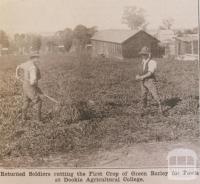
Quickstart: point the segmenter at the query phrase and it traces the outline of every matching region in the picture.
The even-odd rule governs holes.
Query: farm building
[[[124,58],[128,58],[137,57],[139,52],[143,46],[146,46],[150,48],[153,56],[158,56],[159,54],[159,45],[158,47],[159,40],[142,30],[136,32],[129,30],[103,30],[105,31],[100,31],[95,34],[91,39],[92,46],[94,56],[95,55],[103,55],[106,57],[115,57],[120,59]]]
[[[175,54],[175,36],[176,38],[175,34],[173,30],[159,30],[156,36],[159,41],[160,39],[160,44],[163,49],[163,56],[166,57],[174,56]]]
[[[199,57],[198,56],[198,35],[196,34],[187,34],[189,35],[185,35],[181,37],[177,37],[175,42],[176,52],[176,56],[179,58],[183,58],[189,56],[195,58]]]

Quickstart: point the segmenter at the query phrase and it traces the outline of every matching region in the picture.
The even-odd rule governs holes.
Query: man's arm
[[[138,75],[136,76],[136,80],[143,80],[151,76],[152,75],[153,75],[157,68],[157,63],[153,60],[151,60],[149,64],[148,62],[148,72],[143,75]]]
[[[149,70],[146,74],[142,75],[137,75],[136,78],[138,80],[143,80],[149,77],[154,73],[150,72]]]

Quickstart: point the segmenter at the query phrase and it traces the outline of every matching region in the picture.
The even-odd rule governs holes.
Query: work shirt
[[[31,61],[28,61],[18,66],[17,69],[20,68],[23,70],[23,75],[24,73],[23,78],[24,82],[29,82],[30,85],[34,85],[36,84],[37,86],[38,81],[41,77],[40,75],[40,71],[38,67]]]
[[[148,58],[147,60],[143,60],[142,62],[143,66],[143,73],[146,74],[148,72],[152,72],[150,73],[154,74],[157,68],[157,64],[155,60],[150,59],[150,61]]]

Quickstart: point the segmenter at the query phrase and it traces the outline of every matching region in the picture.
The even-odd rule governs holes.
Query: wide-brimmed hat
[[[40,56],[38,52],[35,51],[30,54],[30,58],[39,58]]]
[[[147,55],[151,54],[150,49],[148,47],[144,46],[139,53],[139,55]]]

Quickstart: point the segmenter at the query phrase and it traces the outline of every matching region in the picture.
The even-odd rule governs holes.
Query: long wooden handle
[[[58,101],[51,97],[43,93],[42,95],[46,97],[50,100],[56,103],[60,103]]]

